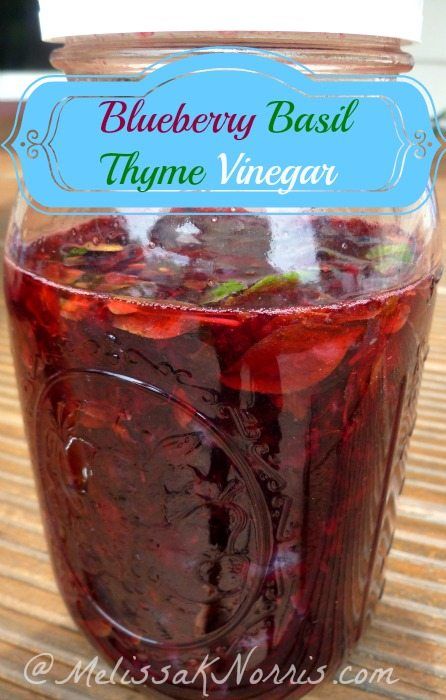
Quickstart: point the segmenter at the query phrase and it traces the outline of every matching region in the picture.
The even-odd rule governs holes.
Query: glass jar
[[[432,198],[413,214],[382,217],[328,216],[314,210],[292,217],[269,213],[199,212],[191,216],[146,211],[137,216],[53,217],[38,214],[19,199],[9,230],[5,271],[13,350],[24,415],[55,572],[63,598],[78,625],[109,660],[138,679],[148,665],[147,685],[174,697],[201,698],[204,675],[214,698],[303,695],[334,673],[361,634],[383,589],[383,570],[394,527],[395,499],[403,483],[405,453],[412,428],[440,264],[435,202]],[[272,48],[319,72],[397,74],[409,70],[413,62],[397,39],[330,34],[201,32],[192,34],[139,34],[69,37],[53,54],[53,65],[69,74],[131,74],[179,49],[222,43]],[[204,660],[213,662],[208,672],[199,671]],[[238,660],[244,674],[229,673]]]

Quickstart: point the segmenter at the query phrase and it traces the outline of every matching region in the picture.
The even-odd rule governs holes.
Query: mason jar
[[[412,429],[440,265],[436,204],[433,197],[411,214],[360,216],[350,209],[336,215],[313,208],[285,216],[276,211],[201,210],[185,214],[176,208],[125,215],[114,209],[107,215],[39,214],[19,196],[9,229],[5,265],[5,283],[16,372],[49,547],[60,591],[73,619],[106,658],[151,688],[178,698],[201,698],[204,683],[213,697],[302,696],[334,674],[367,625],[383,589],[383,572],[395,524],[395,500],[403,484],[405,455]],[[361,4],[334,19],[329,7],[271,11],[269,5],[256,7],[257,18],[231,6],[215,27],[210,12],[174,15],[170,3],[152,15],[131,4],[125,18],[112,2],[107,17],[73,15],[71,9],[40,0],[48,27],[43,36],[64,43],[52,53],[52,65],[70,76],[133,75],[154,62],[173,61],[177,51],[217,45],[268,48],[321,74],[394,76],[411,70],[412,59],[403,46],[414,37],[418,2],[404,2],[405,20]]]

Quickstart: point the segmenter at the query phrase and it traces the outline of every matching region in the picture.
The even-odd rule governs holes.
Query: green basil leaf
[[[411,262],[413,257],[411,247],[406,243],[400,243],[398,244],[382,244],[371,247],[366,256],[370,260],[375,260],[385,258],[390,258],[396,262],[402,262],[407,263]]]
[[[80,256],[84,255],[88,252],[87,248],[83,247],[72,247],[65,255],[65,257],[69,257]]]
[[[227,304],[235,299],[245,299],[258,294],[268,294],[279,293],[283,290],[301,281],[301,273],[295,272],[288,273],[268,275],[248,286],[244,283],[234,280],[230,280],[207,291],[203,303],[205,304],[223,301]]]
[[[251,285],[240,294],[241,297],[245,298],[254,294],[277,293],[290,286],[299,283],[301,278],[299,272],[290,272],[286,273],[266,276]]]
[[[246,285],[239,281],[235,280],[228,280],[228,281],[207,290],[203,302],[205,304],[219,302],[245,289]]]

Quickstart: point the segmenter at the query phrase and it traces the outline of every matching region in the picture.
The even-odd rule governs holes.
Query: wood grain
[[[360,669],[369,669],[371,676],[375,669],[393,667],[398,683],[391,685],[374,680],[357,685],[344,685],[329,682],[311,693],[312,700],[372,700],[385,697],[416,700],[427,700],[446,696],[446,334],[446,281],[440,287],[430,344],[431,350],[426,365],[420,395],[417,426],[411,443],[405,488],[399,503],[398,527],[389,561],[386,589],[372,625],[348,661],[351,667],[350,678]],[[96,654],[74,626],[57,591],[48,558],[24,436],[7,335],[5,310],[3,302],[0,306],[0,700],[26,700],[40,698],[130,700],[137,697],[136,691],[114,686],[57,685],[54,680],[65,677],[76,660],[86,662]],[[45,651],[52,653],[56,659],[46,684],[33,687],[24,679],[23,670],[26,663],[34,654]],[[3,177],[0,204],[0,224],[2,231],[15,193],[15,184],[11,174]],[[439,182],[439,197],[446,215],[446,173]]]

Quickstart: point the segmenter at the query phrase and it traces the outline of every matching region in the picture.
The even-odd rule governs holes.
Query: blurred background
[[[0,15],[1,40],[0,45],[0,137],[6,136],[5,131],[10,119],[14,116],[16,103],[29,83],[40,74],[47,73],[50,66],[49,61],[50,45],[41,42],[38,20],[38,0],[2,0]]]
[[[446,0],[424,0],[424,18],[422,42],[412,46],[410,50],[415,59],[416,65],[411,74],[428,88],[433,96],[437,112],[444,131],[446,124],[446,81],[445,77],[446,59]]]
[[[48,57],[49,51],[48,46],[41,42],[37,16],[38,10],[38,0],[3,0],[2,5],[1,21],[2,25],[2,41],[0,45],[0,69],[8,70],[46,69],[48,65]]]

